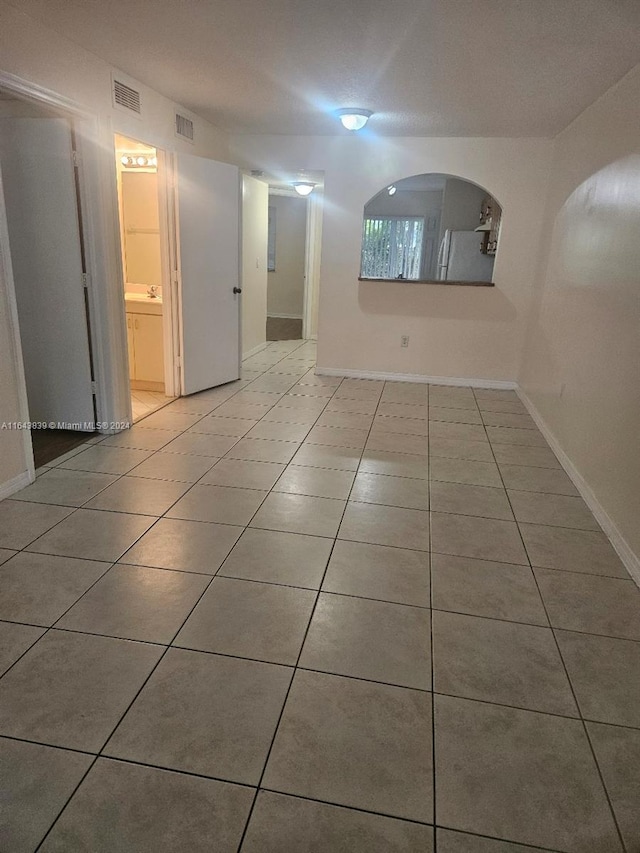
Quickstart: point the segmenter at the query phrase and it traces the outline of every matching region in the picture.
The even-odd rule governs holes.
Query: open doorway
[[[163,254],[168,252],[166,230],[161,227],[161,191],[159,171],[162,167],[162,157],[155,147],[120,135],[115,135],[116,164],[127,335],[130,391],[133,421],[137,421],[174,400],[170,360],[166,358],[167,345],[171,342],[173,334],[169,287],[167,282]]]
[[[35,465],[41,466],[81,443],[96,429],[95,385],[89,319],[87,254],[84,242],[78,150],[75,122],[69,114],[15,96],[10,90],[0,93],[0,165],[3,191],[0,195],[0,205],[4,205],[24,375],[29,429]]]
[[[323,173],[316,172],[303,175],[311,189],[304,197],[293,188],[302,181],[301,172],[294,176],[298,181],[284,175],[268,177],[269,189],[268,259],[266,341],[313,339],[317,338],[317,321],[323,198]]]
[[[302,339],[304,302],[307,199],[285,190],[269,189],[269,238],[267,296],[267,316],[266,339],[270,341]]]

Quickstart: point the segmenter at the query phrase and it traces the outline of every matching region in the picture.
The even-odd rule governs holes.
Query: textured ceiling
[[[291,171],[275,173],[268,173],[261,171],[252,171],[246,173],[263,181],[268,184],[270,190],[288,192],[298,195],[293,188],[293,182],[308,182],[313,183],[318,190],[322,190],[324,186],[324,171],[305,170],[303,171]]]
[[[553,136],[640,60],[640,0],[163,0],[10,0],[14,5],[227,131],[266,134],[346,134],[330,112],[339,107],[362,106],[374,111],[370,131],[385,135],[424,136]]]

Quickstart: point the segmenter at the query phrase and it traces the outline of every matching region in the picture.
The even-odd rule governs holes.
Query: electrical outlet
[[[406,348],[409,346],[409,336],[407,335],[402,335],[401,338],[401,347]]]

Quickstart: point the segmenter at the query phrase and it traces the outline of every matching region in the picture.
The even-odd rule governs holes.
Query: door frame
[[[322,191],[317,188],[307,198],[306,234],[305,239],[305,263],[303,297],[303,311],[302,338],[306,340],[310,339],[317,340],[318,307],[319,295],[322,228],[324,205],[324,196]]]
[[[317,187],[306,199],[305,211],[306,215],[304,258],[302,328],[301,336],[303,340],[317,340],[317,334],[322,231],[324,207],[324,194],[322,188]],[[299,195],[292,190],[283,189],[269,186],[269,195],[300,199]]]
[[[176,242],[175,219],[172,214],[174,181],[173,174],[173,155],[152,143],[126,133],[117,134],[155,149],[157,160],[157,194],[159,217],[160,254],[161,262],[163,353],[163,371],[166,397],[180,397],[180,385],[179,362],[176,357],[179,352],[179,341],[176,331],[178,327],[176,307],[178,302],[175,279],[171,271],[176,269],[173,263],[174,247]],[[126,281],[126,271],[122,263],[121,286],[123,309],[126,314],[126,301],[124,297]],[[119,225],[121,258],[124,252],[124,234],[119,211]],[[117,169],[114,142],[114,168]],[[126,334],[126,319],[123,314],[123,319]],[[130,381],[128,377],[128,387],[130,395]],[[127,377],[131,376],[128,369]]]
[[[8,228],[4,198],[2,175],[0,171],[0,284],[5,284],[9,319],[11,330],[11,347],[14,365],[14,369],[18,385],[18,416],[21,423],[29,423],[29,411],[20,332],[16,296],[11,259]],[[22,429],[22,440],[27,468],[27,482],[19,484],[19,488],[35,480],[35,465],[30,430]],[[3,491],[2,497],[6,496]]]
[[[175,154],[156,147],[158,163],[158,187],[160,222],[161,263],[163,286],[163,335],[165,372],[165,396],[182,397],[181,366],[181,351],[180,292],[179,269],[177,260],[178,242],[175,183]],[[169,297],[165,303],[165,292]]]
[[[114,283],[118,280],[120,272],[117,197],[111,178],[113,163],[109,146],[103,144],[111,130],[111,120],[100,121],[97,115],[71,99],[16,75],[0,70],[0,87],[20,100],[53,110],[70,121],[75,134],[79,216],[83,236],[86,262],[89,337],[93,359],[96,415],[96,426],[101,433],[114,433],[121,430],[123,423],[131,420],[131,403],[123,381],[127,378],[126,339],[126,323],[117,324],[112,320],[123,312]],[[28,405],[13,275],[8,275],[6,282],[14,347],[16,351],[16,374],[18,378],[21,416],[26,423],[29,419]],[[35,477],[32,445],[29,434],[25,434],[24,443],[26,464],[30,483]],[[0,228],[0,239],[4,253],[10,258],[10,249],[5,221]],[[3,272],[12,273],[9,263]]]

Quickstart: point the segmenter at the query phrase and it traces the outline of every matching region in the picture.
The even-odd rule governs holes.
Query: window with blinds
[[[361,266],[361,277],[366,278],[404,279],[417,280],[420,276],[424,228],[424,217],[396,217],[368,216],[364,219]]]

